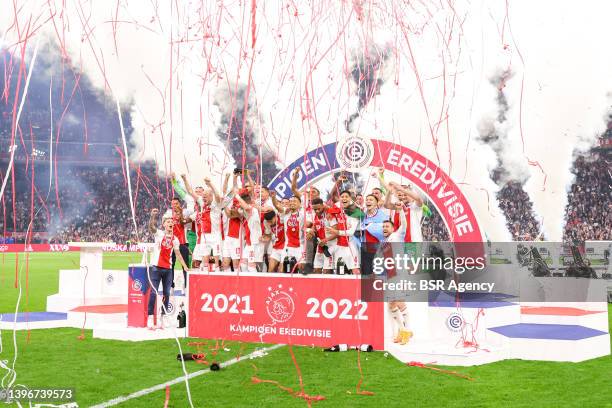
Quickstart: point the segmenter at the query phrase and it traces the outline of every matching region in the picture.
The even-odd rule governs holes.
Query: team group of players
[[[162,282],[166,302],[166,287],[173,285],[173,271],[176,260],[182,265],[186,285],[187,261],[191,257],[191,267],[206,271],[255,270],[262,272],[303,272],[309,268],[315,273],[342,273],[345,267],[354,274],[360,274],[360,245],[364,243],[395,242],[422,242],[421,223],[424,209],[428,211],[421,197],[410,186],[385,181],[383,169],[373,173],[380,184],[364,197],[342,187],[347,180],[346,175],[337,178],[326,202],[322,199],[321,192],[311,184],[300,191],[297,186],[298,170],[291,173],[292,197],[280,199],[265,187],[254,182],[248,173],[238,169],[232,174],[226,174],[220,192],[207,177],[203,185],[192,188],[186,176],[171,176],[176,195],[162,219],[162,229],[158,229],[158,209],[152,209],[149,230],[155,234],[155,247],[150,262],[154,270],[150,277],[155,288]],[[390,310],[399,327],[397,341],[405,343],[409,337],[406,327],[405,304],[391,301]],[[193,231],[198,238],[193,251],[189,250],[188,231]],[[154,302],[150,302],[149,314],[153,314]]]

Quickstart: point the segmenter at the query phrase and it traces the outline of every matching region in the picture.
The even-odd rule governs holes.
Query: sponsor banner
[[[205,274],[191,273],[189,277],[189,305],[188,336],[219,339],[329,347],[338,344],[358,345],[369,344],[381,351],[384,347],[384,334],[383,303],[364,303],[360,297],[360,281],[358,277],[333,278],[329,277],[297,276],[274,274]]]
[[[0,244],[0,253],[32,252],[58,252],[75,251],[79,249],[65,244],[4,244]]]
[[[58,252],[79,251],[78,247],[69,246],[68,244],[0,244],[0,253],[36,252]],[[124,245],[118,244],[112,245],[110,244],[102,248],[104,252],[144,252],[146,249],[146,245],[139,244],[129,245]]]
[[[123,244],[109,244],[101,249],[105,252],[143,252],[147,250],[147,245],[149,246],[152,244],[133,244],[129,245]]]

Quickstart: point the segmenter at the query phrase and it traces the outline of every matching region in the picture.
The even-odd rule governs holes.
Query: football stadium
[[[458,407],[612,407],[610,327],[612,304],[612,56],[604,52],[612,35],[609,2],[475,0],[429,1],[178,1],[4,0],[0,12],[0,406],[23,407],[369,407],[373,406]]]

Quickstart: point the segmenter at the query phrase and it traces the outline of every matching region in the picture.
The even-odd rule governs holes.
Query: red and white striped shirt
[[[421,227],[421,222],[423,214],[422,206],[420,207],[415,203],[413,202],[407,205],[404,205],[404,214],[406,226],[404,237],[404,242],[423,242]],[[399,211],[394,211],[393,220],[396,232],[400,227],[401,223]]]
[[[167,236],[164,231],[158,229],[155,234],[154,238],[155,246],[151,258],[150,264],[160,268],[169,269],[171,268],[171,259],[173,250],[178,249],[180,244],[178,238],[175,236]]]
[[[284,249],[285,245],[285,227],[280,217],[277,216],[277,220],[274,225],[270,225],[268,221],[264,221],[265,231],[266,235],[271,235],[271,239],[273,244],[273,249]]]
[[[300,211],[287,213],[283,217],[283,222],[285,226],[286,236],[286,243],[287,247],[293,248],[297,248],[302,245],[303,237],[303,232],[305,219],[304,210],[298,210]]]

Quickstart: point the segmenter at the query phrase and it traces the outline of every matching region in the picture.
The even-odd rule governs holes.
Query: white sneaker
[[[154,317],[153,315],[149,315],[147,321],[147,329],[151,330],[155,330],[154,321]]]

